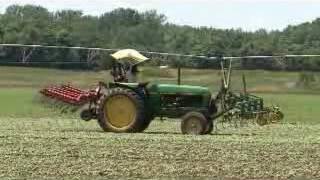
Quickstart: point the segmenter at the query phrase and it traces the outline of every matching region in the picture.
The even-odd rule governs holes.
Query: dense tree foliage
[[[98,16],[84,15],[81,11],[67,10],[51,12],[42,7],[29,5],[21,6],[14,5],[7,8],[4,14],[0,14],[0,43],[13,43],[93,47],[114,48],[132,48],[147,51],[172,52],[188,54],[238,56],[247,55],[305,54],[320,54],[320,18],[312,22],[288,27],[282,31],[276,31],[268,32],[263,29],[253,32],[246,32],[240,29],[232,29],[226,30],[204,27],[181,26],[168,23],[165,16],[154,11],[139,12],[132,9],[116,9]],[[0,63],[11,62],[22,62],[36,66],[31,62],[61,62],[65,61],[72,62],[87,62],[90,68],[95,64],[101,66],[108,66],[110,57],[105,53],[88,52],[92,55],[89,59],[87,51],[60,49],[37,49],[33,51],[23,48],[6,48],[0,47]],[[284,69],[293,70],[320,70],[320,61],[316,59],[305,61],[301,59],[291,59],[286,63],[277,63],[280,61],[260,60],[242,60],[240,65],[244,68]],[[183,61],[185,66],[211,67],[217,64],[213,62],[194,60],[188,61]],[[173,65],[182,60],[178,59],[168,58]],[[82,68],[81,64],[72,64],[73,68]],[[63,64],[64,67],[72,67],[69,65]]]

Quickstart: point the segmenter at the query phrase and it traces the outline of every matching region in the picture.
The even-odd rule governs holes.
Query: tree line
[[[269,32],[263,29],[252,32],[244,31],[240,29],[219,29],[208,27],[196,27],[177,25],[168,22],[166,16],[153,10],[142,12],[132,9],[119,8],[99,16],[85,15],[80,11],[70,10],[63,10],[55,12],[50,12],[45,7],[29,5],[23,6],[13,5],[8,7],[4,13],[0,15],[0,43],[38,44],[47,45],[74,46],[113,48],[117,49],[128,48],[150,51],[217,56],[270,55],[297,54],[320,54],[320,18],[313,21],[294,26],[289,26],[281,31],[273,31]],[[82,50],[62,49],[35,49],[4,47],[0,47],[0,64],[17,63],[26,65],[65,68],[106,68],[110,66],[110,56],[106,53]],[[239,64],[240,68],[251,69],[267,69],[274,70],[278,69],[293,70],[320,70],[320,59],[314,58],[294,59],[280,59],[271,61],[266,59],[244,59]],[[154,57],[156,59],[164,59],[172,65],[180,65],[199,68],[216,67],[217,62],[192,58]],[[69,62],[60,64],[58,62]]]

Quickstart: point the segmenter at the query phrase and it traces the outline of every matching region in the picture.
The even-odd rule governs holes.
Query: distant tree
[[[282,31],[268,31],[261,29],[254,32],[246,32],[240,29],[220,29],[205,27],[196,27],[176,25],[167,22],[166,16],[153,10],[142,12],[128,8],[119,8],[105,13],[100,16],[94,16],[84,15],[81,11],[69,10],[63,10],[56,12],[51,12],[40,6],[27,5],[23,6],[13,5],[7,8],[4,14],[0,14],[0,43],[7,43],[37,44],[115,48],[134,48],[139,50],[169,52],[203,55],[223,55],[227,56],[293,54],[320,54],[320,18],[313,21],[294,26],[289,26]],[[243,60],[240,64],[241,68],[254,69],[262,69],[311,70],[316,71],[320,70],[320,64],[318,58],[311,58],[309,62],[298,59],[287,59],[286,64],[280,67],[277,61],[258,59]],[[70,50],[44,49],[32,52],[31,59],[38,61],[87,61],[91,52]],[[185,59],[170,57],[166,57],[167,64],[175,65],[179,64],[190,67],[213,68],[217,67],[217,62],[189,58]],[[21,49],[13,48],[2,48],[0,61],[17,61],[21,59]],[[88,59],[104,68],[109,67],[110,56],[105,52]],[[76,65],[71,68],[82,68],[82,65]]]

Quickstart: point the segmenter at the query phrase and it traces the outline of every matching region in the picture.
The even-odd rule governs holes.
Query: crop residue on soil
[[[320,153],[319,149],[320,126],[280,124],[263,127],[251,126],[238,129],[221,129],[216,135],[198,136],[190,136],[180,135],[179,122],[163,122],[155,121],[145,133],[137,134],[123,134],[103,133],[94,121],[87,123],[72,119],[37,119],[1,118],[2,125],[0,129],[0,177],[80,177],[157,177],[190,177],[194,176],[207,177],[236,178],[240,177],[261,179],[298,177],[320,177]]]

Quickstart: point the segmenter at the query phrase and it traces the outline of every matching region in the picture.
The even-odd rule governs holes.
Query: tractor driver
[[[136,77],[138,70],[137,71],[137,66],[132,65],[128,63],[124,63],[114,62],[112,66],[111,75],[113,76],[114,82],[135,82],[137,81],[137,77]]]
[[[123,65],[123,64],[116,62],[115,61],[112,65],[111,74],[113,76],[114,82],[128,82],[128,80],[126,76],[126,71]]]
[[[123,49],[125,50],[120,50],[112,54],[111,55],[115,61],[113,64],[112,73],[111,75],[114,77],[114,81],[117,82],[134,82],[138,81],[136,76],[138,71],[137,69],[138,65],[150,59],[146,57],[141,54],[137,51],[132,49]]]

